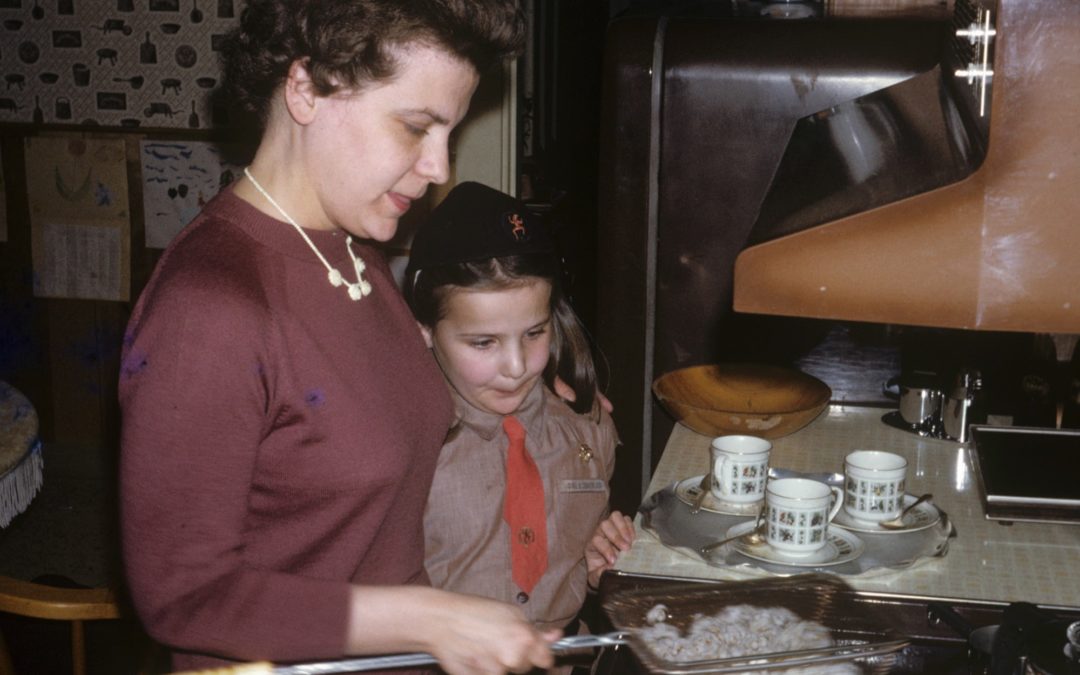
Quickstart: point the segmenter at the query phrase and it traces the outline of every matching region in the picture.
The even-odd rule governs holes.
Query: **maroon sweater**
[[[326,270],[297,232],[226,191],[210,203],[167,249],[135,308],[127,333],[119,384],[122,413],[121,510],[124,562],[136,610],[153,637],[179,651],[173,668],[188,669],[215,663],[196,654],[211,654],[243,660],[303,661],[344,656],[349,584],[424,584],[422,519],[438,453],[453,414],[447,389],[380,252],[368,245],[352,245],[365,262],[373,293],[357,303],[328,282]],[[351,282],[354,276],[341,232],[307,231],[319,250]]]

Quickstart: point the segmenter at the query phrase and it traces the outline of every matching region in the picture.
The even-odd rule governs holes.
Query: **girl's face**
[[[521,286],[500,290],[457,289],[449,294],[444,303],[445,316],[433,328],[421,327],[426,339],[450,383],[465,400],[480,409],[493,414],[506,415],[515,412],[540,379],[548,361],[552,330],[550,305],[551,283],[534,278]]]
[[[398,50],[399,66],[396,76],[385,82],[368,85],[357,93],[344,92],[314,99],[314,111],[307,123],[299,127],[296,147],[300,149],[309,196],[302,225],[324,229],[339,227],[358,237],[383,241],[393,238],[400,218],[432,183],[443,184],[449,179],[449,142],[451,131],[464,118],[479,75],[469,63],[440,50],[419,44]]]

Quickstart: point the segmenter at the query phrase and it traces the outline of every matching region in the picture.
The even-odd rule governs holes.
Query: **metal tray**
[[[647,497],[639,509],[643,527],[654,534],[665,545],[717,567],[751,566],[778,577],[813,571],[817,571],[849,576],[864,575],[909,567],[922,559],[946,555],[951,537],[955,536],[955,530],[945,511],[933,526],[916,531],[885,533],[852,532],[866,545],[863,551],[856,559],[841,564],[817,567],[797,566],[754,559],[740,553],[730,544],[703,555],[698,551],[701,547],[721,539],[732,526],[751,520],[752,516],[720,513],[703,510],[693,515],[689,506],[676,495],[676,483]],[[770,468],[770,478],[800,476],[823,481],[832,485],[842,486],[843,476],[839,474],[807,474],[779,468]]]
[[[856,593],[839,578],[819,572],[788,577],[714,583],[693,583],[666,586],[662,589],[646,589],[617,592],[603,602],[603,609],[614,627],[626,633],[629,645],[644,667],[653,673],[676,675],[695,673],[774,672],[792,674],[796,672],[887,673],[895,660],[895,653],[904,648],[909,642],[890,626],[876,605],[859,601]],[[747,605],[763,608],[785,607],[804,620],[815,621],[830,630],[834,646],[807,650],[765,653],[705,661],[676,662],[660,658],[639,632],[650,625],[646,616],[658,604],[666,605],[666,622],[685,632],[697,615],[713,615],[731,605]]]

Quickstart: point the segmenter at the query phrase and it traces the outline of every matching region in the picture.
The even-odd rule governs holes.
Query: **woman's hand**
[[[622,514],[618,511],[613,511],[610,516],[599,524],[585,551],[588,573],[588,586],[594,589],[598,587],[600,577],[603,571],[612,568],[616,562],[620,553],[630,549],[635,538],[635,532],[632,519]]]
[[[510,605],[472,596],[449,594],[455,606],[452,610],[453,619],[443,621],[440,627],[433,630],[431,652],[438,659],[441,667],[449,673],[455,674],[484,673],[501,674],[506,672],[525,673],[536,667],[548,669],[555,663],[549,643],[561,637],[561,631],[539,632],[529,624],[521,610]]]
[[[511,605],[477,596],[454,593],[425,587],[386,587],[365,586],[353,588],[348,647],[351,654],[363,654],[423,651],[432,654],[449,675],[524,673],[535,667],[547,669],[555,662],[549,644],[561,637],[561,631],[539,632],[529,623],[520,609]]]

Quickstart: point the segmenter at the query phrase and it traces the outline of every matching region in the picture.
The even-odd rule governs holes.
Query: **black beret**
[[[554,243],[537,215],[529,211],[523,202],[504,193],[476,182],[465,182],[454,187],[415,232],[405,279],[412,279],[417,271],[425,268],[516,255],[555,253]]]

